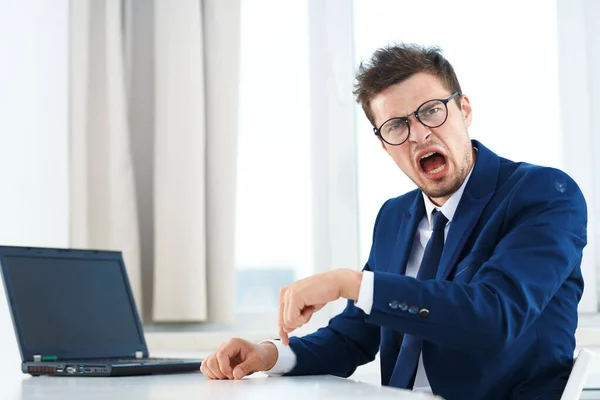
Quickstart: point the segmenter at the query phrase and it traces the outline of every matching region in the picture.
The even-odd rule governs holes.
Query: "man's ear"
[[[472,108],[468,96],[464,95],[463,95],[460,100],[461,104],[461,110],[465,124],[466,127],[470,127],[470,126],[472,122]]]

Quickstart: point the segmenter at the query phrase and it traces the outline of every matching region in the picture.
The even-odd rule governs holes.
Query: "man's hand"
[[[276,363],[278,356],[278,352],[276,346],[272,343],[254,344],[242,339],[237,338],[233,338],[221,345],[217,351],[203,360],[200,371],[210,379],[240,379],[255,372],[270,370]]]
[[[321,309],[328,303],[341,297],[352,300],[357,301],[362,277],[362,272],[344,269],[340,269],[315,275],[286,286],[279,291],[279,303],[278,318],[279,334],[282,344],[289,345],[289,338],[288,334],[305,324],[310,320],[313,314]]]

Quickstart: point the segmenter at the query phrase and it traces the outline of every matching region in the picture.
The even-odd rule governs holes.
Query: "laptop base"
[[[201,360],[192,360],[160,361],[156,359],[147,362],[143,359],[139,360],[131,360],[131,362],[100,363],[89,360],[82,362],[75,360],[71,361],[43,362],[26,362],[22,363],[22,372],[34,376],[46,375],[51,376],[88,377],[129,376],[176,373],[193,372],[199,372],[201,364]]]

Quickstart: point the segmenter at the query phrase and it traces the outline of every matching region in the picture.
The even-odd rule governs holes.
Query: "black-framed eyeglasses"
[[[410,128],[409,117],[413,114],[421,124],[429,128],[436,128],[442,125],[446,122],[448,115],[448,108],[447,103],[456,97],[460,93],[456,92],[446,99],[435,99],[429,100],[420,105],[415,111],[404,117],[395,117],[386,121],[378,128],[373,128],[375,135],[379,136],[384,142],[390,145],[395,146],[403,144],[410,137]]]

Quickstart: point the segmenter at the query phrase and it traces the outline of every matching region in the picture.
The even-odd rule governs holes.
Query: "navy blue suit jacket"
[[[297,364],[289,375],[328,374],[346,377],[352,374],[357,366],[371,361],[380,349],[382,385],[397,386],[394,374],[404,366],[397,364],[398,338],[404,333],[421,337],[423,361],[432,390],[447,399],[559,399],[571,371],[575,344],[574,334],[577,326],[577,306],[584,288],[580,265],[586,238],[587,211],[584,197],[576,184],[568,175],[556,169],[515,162],[499,157],[477,141],[472,142],[478,149],[476,163],[450,226],[436,280],[419,281],[404,274],[417,227],[425,212],[422,194],[417,190],[387,201],[382,207],[376,220],[370,257],[365,268],[374,272],[374,299],[371,314],[367,315],[350,301],[344,311],[329,322],[328,326],[308,336],[291,338],[290,344],[297,357]]]

